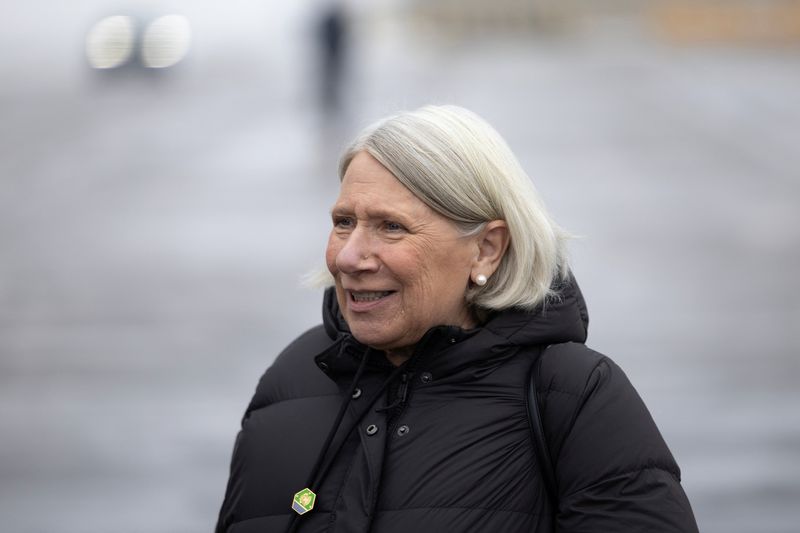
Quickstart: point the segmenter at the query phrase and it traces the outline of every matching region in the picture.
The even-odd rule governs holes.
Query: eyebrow
[[[400,212],[383,209],[379,209],[367,208],[365,211],[368,219],[399,219],[406,220],[410,218],[409,215],[404,215]],[[344,205],[335,205],[330,209],[330,214],[333,216],[339,214],[352,214],[354,210]]]

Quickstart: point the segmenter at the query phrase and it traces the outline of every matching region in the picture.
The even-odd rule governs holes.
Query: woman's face
[[[464,298],[474,262],[480,252],[476,239],[462,236],[451,221],[431,209],[406,188],[384,167],[368,153],[360,152],[352,160],[341,183],[340,195],[332,210],[333,229],[330,234],[326,255],[327,266],[334,277],[337,296],[342,313],[356,339],[363,343],[393,355],[410,355],[409,351],[431,326],[452,325],[466,328],[475,325]]]

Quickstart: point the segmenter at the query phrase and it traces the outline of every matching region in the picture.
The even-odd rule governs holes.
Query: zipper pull
[[[399,405],[404,405],[407,399],[409,384],[414,373],[403,373],[401,376],[401,382],[400,387],[398,393],[398,397]]]

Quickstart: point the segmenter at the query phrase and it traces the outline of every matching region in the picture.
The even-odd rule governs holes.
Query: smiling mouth
[[[391,294],[396,291],[349,291],[351,299],[355,302],[370,302],[377,301]]]

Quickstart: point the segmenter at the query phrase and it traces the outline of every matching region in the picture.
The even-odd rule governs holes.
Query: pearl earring
[[[479,286],[484,286],[487,282],[487,277],[482,274],[478,274],[475,279],[475,283]]]

